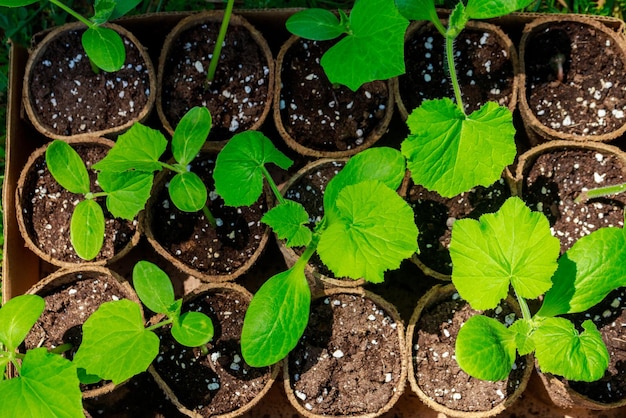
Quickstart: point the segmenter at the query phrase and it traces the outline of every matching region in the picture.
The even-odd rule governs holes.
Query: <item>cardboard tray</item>
[[[28,51],[13,44],[10,57],[9,96],[7,119],[6,170],[2,200],[4,209],[4,231],[5,235],[2,291],[3,302],[24,293],[39,280],[56,269],[40,260],[37,256],[26,248],[17,226],[15,210],[15,191],[20,172],[31,152],[38,147],[46,143],[47,139],[35,131],[25,115],[22,104],[22,84]],[[546,417],[577,417],[582,418],[598,416],[598,412],[586,410],[560,410],[551,403],[539,378],[535,373],[521,398],[499,417],[537,416]],[[162,43],[170,29],[188,13],[161,13],[121,19],[118,23],[132,31],[146,47],[156,66]],[[277,10],[236,11],[246,18],[265,35],[275,57],[283,41],[289,36],[284,26],[285,20],[295,11],[291,9]],[[279,378],[261,403],[243,416],[248,417],[297,417],[297,411],[289,405],[283,387],[283,381]],[[254,292],[268,275],[284,269],[284,263],[274,241],[270,240],[268,249],[259,262],[257,274],[247,275],[236,281]],[[427,408],[412,392],[407,382],[403,395],[393,409],[382,417],[409,417],[440,418],[444,416]],[[516,44],[524,24],[538,16],[533,14],[517,14],[497,20]],[[146,243],[142,242],[137,250],[123,262],[111,267],[123,276],[129,277],[134,260],[146,257],[153,258]],[[380,141],[384,144],[397,145],[406,135],[406,129],[396,112],[388,134]],[[277,133],[270,116],[261,130],[291,157],[296,158],[285,146]],[[176,277],[176,288],[179,296],[196,286],[198,281],[189,277]],[[599,18],[616,32],[623,33],[624,23],[617,19]],[[626,407],[601,413],[607,418],[626,416]],[[155,110],[147,123],[154,127],[161,127]],[[307,159],[299,158],[293,168],[293,172],[306,163]],[[413,294],[408,304],[415,302],[421,294]],[[416,280],[409,270],[407,278]],[[155,399],[162,399],[164,395],[155,394]]]

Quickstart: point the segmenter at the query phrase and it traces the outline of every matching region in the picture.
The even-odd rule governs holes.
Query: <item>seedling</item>
[[[222,45],[224,41],[226,34],[229,22],[231,17],[234,4],[234,0],[227,0],[227,3],[218,35],[207,73],[207,78],[208,84],[214,80],[215,74],[221,53]]]
[[[498,212],[481,216],[479,220],[465,219],[456,221],[453,227],[450,248],[453,265],[452,280],[460,295],[476,310],[494,309],[508,294],[511,287],[520,305],[522,316],[508,328],[496,320],[479,314],[467,320],[459,332],[456,343],[456,358],[461,368],[476,378],[493,381],[507,379],[517,354],[525,355],[533,352],[542,371],[562,376],[570,380],[593,381],[602,377],[608,365],[609,355],[596,325],[590,320],[583,321],[581,331],[569,320],[559,315],[583,312],[599,303],[613,290],[626,285],[626,236],[621,228],[602,228],[580,239],[559,259],[559,240],[551,235],[548,219],[541,212],[531,212],[518,197],[513,197],[506,201]],[[544,295],[540,309],[532,316],[527,301]]]
[[[563,82],[564,78],[564,73],[565,55],[561,53],[557,53],[551,58],[549,63],[551,67],[555,72],[556,76],[555,77],[558,82]]]
[[[286,246],[305,246],[304,252],[291,268],[268,279],[255,294],[245,316],[241,340],[243,357],[250,366],[261,367],[275,363],[285,357],[295,346],[305,330],[308,321],[311,294],[305,275],[305,267],[313,253],[317,252],[323,262],[339,277],[361,278],[374,283],[382,282],[385,270],[398,268],[401,261],[417,251],[417,230],[410,207],[395,191],[402,181],[405,171],[404,159],[398,151],[390,148],[372,148],[358,154],[348,161],[345,166],[327,185],[324,196],[324,216],[311,231],[306,225],[310,218],[302,205],[282,197],[263,164],[271,162],[286,170],[292,162],[276,149],[268,138],[257,132],[244,132],[234,136],[218,155],[214,176],[217,193],[222,196],[226,204],[231,206],[248,205],[255,201],[262,191],[263,177],[267,180],[277,197],[278,204],[264,215],[262,221],[270,226],[280,239],[286,239]]]
[[[171,324],[171,334],[179,344],[189,347],[202,347],[213,338],[214,330],[212,320],[203,313],[193,311],[181,313],[182,299],[175,299],[173,287],[169,277],[156,265],[146,261],[140,261],[135,266],[132,273],[133,285],[140,300],[147,308],[156,313],[165,315],[166,319],[156,324],[146,327],[144,323],[139,305],[127,299],[103,303],[87,320],[83,326],[83,339],[73,361],[85,381],[110,380],[118,384],[146,370],[159,353],[159,337],[152,331]]]
[[[309,39],[319,41],[333,40],[345,35],[322,56],[321,64],[331,83],[345,85],[355,92],[364,83],[392,78],[405,72],[404,57],[404,35],[409,23],[398,11],[393,0],[357,0],[348,16],[344,11],[338,10],[339,17],[327,10],[317,8],[305,9],[291,16],[286,23],[287,29],[293,34]]]
[[[612,195],[620,193],[626,191],[626,183],[612,185],[596,188],[584,190],[576,197],[575,201],[576,203],[585,202],[591,199],[606,197]]]
[[[124,64],[126,55],[123,41],[120,35],[114,30],[100,26],[108,21],[121,17],[133,9],[142,0],[96,0],[94,4],[94,14],[91,18],[87,19],[63,3],[58,0],[49,0],[51,4],[55,5],[68,13],[88,27],[82,36],[83,47],[93,66],[96,73],[99,69],[109,72],[118,71]],[[38,0],[0,0],[0,6],[11,7],[17,7],[26,6],[38,2]]]
[[[452,197],[479,185],[489,186],[499,179],[506,166],[512,163],[516,154],[514,138],[515,132],[511,110],[494,102],[488,102],[471,114],[466,114],[462,94],[455,67],[454,43],[470,19],[484,19],[502,16],[527,6],[533,0],[468,0],[466,7],[460,1],[451,14],[446,28],[437,15],[434,0],[397,0],[396,4],[403,15],[409,19],[431,21],[445,39],[446,68],[453,88],[455,101],[448,98],[426,100],[408,116],[407,123],[411,135],[402,142],[402,152],[407,159],[407,164],[414,182],[447,197]]]
[[[3,400],[0,404],[0,417],[5,418],[28,416],[54,416],[83,417],[82,398],[76,366],[59,354],[70,347],[60,346],[51,352],[44,347],[29,350],[24,354],[17,351],[45,308],[44,299],[36,295],[20,295],[8,301],[0,310],[0,392]],[[16,376],[9,379],[8,369],[12,366]]]

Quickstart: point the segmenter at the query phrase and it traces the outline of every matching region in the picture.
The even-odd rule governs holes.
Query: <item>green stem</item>
[[[265,166],[262,166],[261,169],[263,174],[276,198],[280,205],[285,203],[285,199],[284,198],[280,192],[276,184],[268,171]]]
[[[234,3],[234,0],[228,0],[226,8],[225,7],[223,18],[218,36],[217,38],[207,74],[207,78],[208,82],[212,82],[214,79],[217,66],[221,52],[223,42],[225,38],[228,26],[232,12]]]
[[[62,3],[58,0],[49,0],[50,2],[63,10],[71,15],[79,21],[83,23],[90,28],[95,28],[96,26],[94,23],[87,19],[82,16],[69,7]]]
[[[173,319],[171,318],[169,318],[165,320],[153,325],[146,328],[147,331],[153,331],[166,325],[173,323]]]
[[[73,347],[73,345],[69,343],[66,343],[49,350],[50,353],[55,354],[62,354],[72,349]]]
[[[576,204],[577,203],[585,202],[590,199],[597,198],[619,193],[626,191],[626,183],[622,183],[620,184],[612,185],[583,191],[575,200]]]
[[[523,319],[527,320],[531,320],[532,318],[532,314],[531,316],[530,310],[524,298],[520,297],[517,292],[516,290],[515,294],[519,304],[522,314]]]
[[[454,93],[458,107],[464,115],[466,115],[462,98],[460,87],[457,76],[455,64],[454,53],[454,40],[456,39],[448,35],[445,38],[445,43],[447,63],[448,64],[450,80],[453,87]]]
[[[217,223],[215,218],[210,211],[207,205],[202,206],[202,210],[206,218],[209,222],[213,228],[216,228],[217,227]]]

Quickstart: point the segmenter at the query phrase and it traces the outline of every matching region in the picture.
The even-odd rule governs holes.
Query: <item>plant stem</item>
[[[173,319],[171,318],[169,318],[165,320],[146,328],[147,331],[153,331],[166,325],[173,323]]]
[[[524,298],[520,297],[517,292],[516,290],[515,294],[519,304],[522,314],[523,319],[527,320],[531,320],[532,318],[532,314],[531,316],[530,310]]]
[[[212,214],[206,204],[202,208],[203,213],[205,216],[205,217],[209,222],[213,228],[216,228],[217,226],[217,222],[215,218]]]
[[[283,204],[285,203],[285,199],[284,198],[280,192],[276,184],[268,171],[265,166],[262,166],[261,169],[263,174],[267,181],[279,204]]]
[[[458,107],[464,115],[466,115],[462,98],[460,87],[457,76],[455,64],[454,53],[454,42],[455,38],[448,35],[445,37],[445,41],[446,55],[449,72],[450,80],[453,87],[454,93]]]
[[[73,348],[73,345],[70,343],[66,343],[49,350],[50,353],[55,354],[62,354],[69,350]]]
[[[626,190],[626,183],[622,183],[620,184],[613,185],[592,189],[583,191],[579,196],[575,198],[575,202],[578,203],[585,202],[590,199],[608,196],[608,195],[620,193]]]
[[[223,19],[221,24],[219,33],[217,38],[207,74],[207,81],[211,83],[214,79],[217,66],[221,53],[222,45],[224,41],[232,12],[234,3],[234,0],[228,0],[227,5],[224,11]]]
[[[74,10],[62,3],[58,0],[49,0],[50,2],[68,13],[78,20],[83,23],[90,28],[93,28],[97,26],[92,22],[76,12]]]

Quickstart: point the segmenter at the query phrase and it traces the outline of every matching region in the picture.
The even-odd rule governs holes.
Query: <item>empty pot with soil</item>
[[[213,119],[213,125],[208,140],[222,143],[237,133],[260,128],[269,113],[272,102],[274,79],[274,61],[264,36],[241,16],[232,14],[213,81],[208,81],[207,74],[223,16],[222,11],[195,14],[180,21],[167,37],[160,55],[158,70],[159,92],[157,111],[165,129],[172,134],[180,119],[194,106],[208,107]]]
[[[547,16],[533,20],[524,29],[520,43],[521,88],[520,93],[520,110],[530,141],[539,142],[555,139],[586,141],[609,141],[619,137],[626,131],[626,86],[623,77],[626,67],[626,51],[623,37],[602,23],[587,17],[570,15],[554,17]]]
[[[135,122],[145,120],[151,111],[156,97],[156,73],[145,49],[131,33],[119,25],[106,24],[121,35],[126,49],[126,60],[122,68],[115,72],[95,71],[81,44],[81,35],[86,29],[84,24],[77,22],[58,27],[46,35],[30,54],[25,71],[23,93],[25,110],[30,120],[38,131],[49,138],[61,139],[109,136],[123,132]]]
[[[356,92],[344,86],[337,86],[330,83],[320,63],[321,56],[333,45],[332,41],[311,41],[293,35],[283,44],[277,57],[276,67],[277,79],[274,97],[274,120],[279,132],[289,147],[302,155],[318,157],[339,158],[353,155],[377,142],[386,131],[390,123],[394,108],[392,81],[372,81],[361,86]]]
[[[348,289],[335,288],[326,290],[312,301],[309,322],[303,336],[296,347],[284,361],[284,383],[289,401],[302,416],[309,417],[334,416],[375,417],[390,410],[403,392],[407,369],[404,343],[404,326],[395,308],[380,297],[361,288]]]

